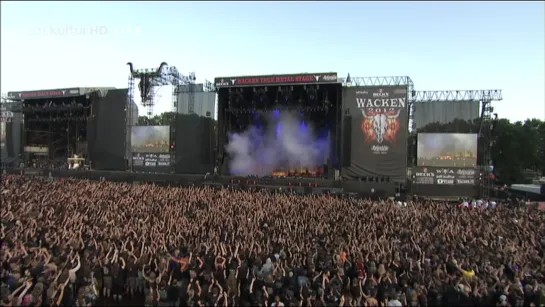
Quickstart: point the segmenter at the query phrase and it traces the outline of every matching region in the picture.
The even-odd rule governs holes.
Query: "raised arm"
[[[197,279],[195,283],[197,288],[197,293],[198,297],[200,297],[202,293],[202,289],[201,288],[198,280]]]
[[[253,293],[253,288],[255,280],[255,278],[253,278],[251,282],[249,292],[252,293]]]
[[[81,265],[80,259],[79,255],[76,256],[77,264],[75,268],[69,270],[70,274],[74,274],[80,269]]]
[[[26,283],[23,283],[23,284],[13,291],[9,296],[10,300],[13,301],[14,297],[22,290],[26,287]]]
[[[32,286],[33,282],[29,280],[25,282],[25,287],[22,291],[17,298],[17,306],[20,306],[22,302],[24,297],[28,291]]]

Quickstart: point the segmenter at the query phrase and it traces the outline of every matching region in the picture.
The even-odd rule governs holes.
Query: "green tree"
[[[174,125],[177,113],[173,112],[165,112],[160,114],[152,117],[143,116],[139,116],[138,123],[138,125],[154,126],[169,125]]]
[[[496,174],[502,182],[510,184],[524,181],[524,163],[519,151],[520,141],[520,126],[511,123],[505,119],[496,121],[493,135],[494,141],[491,150],[491,156]]]

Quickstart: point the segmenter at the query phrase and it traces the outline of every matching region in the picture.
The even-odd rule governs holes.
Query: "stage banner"
[[[215,78],[215,88],[223,88],[247,86],[256,86],[279,85],[313,84],[321,84],[338,83],[337,72],[330,72],[328,73],[305,73],[299,74],[277,75],[252,76],[232,77],[221,77]]]
[[[350,112],[352,117],[351,150],[350,167],[342,174],[351,177],[361,177],[365,176],[378,177],[387,177],[397,182],[405,182],[406,178],[407,160],[408,110],[407,99],[408,91],[406,86],[372,86],[367,87],[348,87],[343,89],[343,109]]]
[[[448,168],[434,167],[414,167],[412,175],[412,184],[431,185],[475,185],[479,183],[479,173],[477,169],[473,168],[458,168],[452,167]]]
[[[8,92],[7,96],[9,99],[13,99],[17,100],[22,99],[36,99],[51,98],[68,97],[79,96],[80,94],[79,88],[69,88],[65,89],[44,90],[32,91],[28,91]]]

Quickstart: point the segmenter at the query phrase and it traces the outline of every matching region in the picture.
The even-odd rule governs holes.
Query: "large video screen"
[[[477,166],[477,134],[445,133],[418,133],[417,156],[417,166],[440,167],[450,167],[473,168]]]
[[[133,126],[131,130],[131,144],[132,152],[143,153],[168,153],[170,145],[170,126]]]

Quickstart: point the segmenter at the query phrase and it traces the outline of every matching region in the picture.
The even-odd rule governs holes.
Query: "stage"
[[[85,170],[51,169],[13,168],[3,169],[2,174],[15,174],[55,178],[74,178],[94,180],[104,180],[116,182],[127,182],[135,184],[152,183],[160,185],[183,186],[202,186],[227,187],[247,189],[290,190],[300,194],[342,194],[346,193],[357,194],[363,197],[380,198],[393,197],[396,193],[396,183],[367,182],[350,180],[337,181],[322,179],[296,178],[263,178],[228,176],[178,174],[156,173]]]

